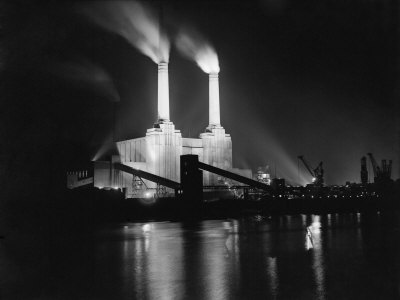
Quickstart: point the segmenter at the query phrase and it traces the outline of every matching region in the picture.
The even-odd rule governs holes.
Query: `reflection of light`
[[[180,283],[184,281],[185,276],[184,271],[184,243],[182,237],[182,230],[179,225],[175,225],[172,227],[167,227],[168,231],[161,230],[167,228],[163,226],[159,227],[152,223],[144,225],[150,225],[152,232],[152,236],[149,235],[150,245],[146,256],[148,269],[146,274],[144,276],[146,283],[147,297],[143,297],[140,299],[183,299],[184,288],[180,288]],[[146,228],[149,226],[142,226]]]
[[[279,281],[277,263],[277,258],[275,257],[268,257],[268,268],[267,270],[269,279],[271,294],[275,300],[277,297],[279,285]]]
[[[228,299],[227,295],[229,283],[229,275],[228,268],[230,261],[226,259],[226,251],[228,250],[226,244],[225,235],[217,234],[212,238],[210,240],[210,234],[209,230],[204,230],[202,233],[202,247],[201,251],[206,254],[202,263],[205,267],[202,274],[204,279],[202,282],[204,286],[205,295],[204,299]],[[231,244],[234,240],[233,239],[235,235],[232,235]],[[236,249],[232,247],[231,249]]]
[[[144,233],[146,233],[150,231],[151,229],[151,225],[149,224],[144,224],[143,226],[142,224],[142,229]]]
[[[232,221],[233,225],[233,231],[234,233],[238,233],[239,231],[239,222],[236,220],[234,220]]]
[[[310,241],[312,247],[312,257],[313,261],[312,266],[314,274],[315,281],[316,287],[316,293],[317,299],[325,299],[325,275],[322,238],[320,227],[321,229],[320,216],[315,215],[317,216],[313,216],[313,223],[307,229],[307,237]],[[307,250],[311,249],[311,248],[307,248]]]
[[[150,198],[152,196],[151,192],[147,191],[144,193],[144,195],[146,198]]]
[[[312,233],[315,234],[320,234],[321,223],[320,220],[320,216],[314,216],[313,223],[309,227]]]
[[[113,187],[114,190],[118,190],[118,187],[116,186]]]
[[[312,235],[310,230],[307,226],[306,232],[305,249],[308,250],[309,250],[313,248],[313,244]]]
[[[232,230],[231,222],[224,221],[223,224],[224,229],[228,230],[230,233]]]
[[[306,226],[306,215],[303,215],[302,213],[301,217],[302,221],[302,225],[305,226]]]

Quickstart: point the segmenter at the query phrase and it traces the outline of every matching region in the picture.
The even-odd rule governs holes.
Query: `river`
[[[0,241],[0,253],[1,299],[322,299],[400,299],[400,233],[398,214],[373,213],[367,214],[345,214],[278,216],[255,216],[238,219],[210,220],[189,223],[173,222],[156,222],[109,224],[97,227],[89,233],[74,235],[52,233],[45,237],[25,236],[25,239],[9,237]]]

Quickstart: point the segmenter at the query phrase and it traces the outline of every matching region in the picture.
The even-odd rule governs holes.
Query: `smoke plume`
[[[115,87],[114,82],[108,73],[101,67],[87,60],[82,59],[82,60],[75,62],[52,62],[49,67],[49,71],[54,74],[67,80],[75,85],[80,86],[86,89],[91,89],[97,93],[101,93],[104,97],[114,102],[120,102],[120,96]]]
[[[87,16],[100,26],[110,31],[118,34],[125,38],[128,42],[139,50],[143,54],[149,57],[156,63],[169,61],[169,54],[170,46],[169,39],[160,27],[159,22],[157,17],[149,7],[134,1],[101,1],[97,2],[89,2],[84,5],[80,6],[80,12]]]
[[[176,37],[175,41],[177,49],[185,56],[190,59],[194,60],[201,69],[206,73],[219,73],[220,69],[219,67],[219,63],[217,54],[215,50],[206,39],[203,38],[199,33],[192,29],[180,29]]]

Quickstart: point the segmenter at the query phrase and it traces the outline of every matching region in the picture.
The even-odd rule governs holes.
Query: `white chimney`
[[[209,127],[220,127],[220,114],[219,93],[219,89],[218,74],[216,73],[210,73],[209,76]]]
[[[158,122],[164,122],[164,121],[168,122],[169,120],[169,91],[168,68],[168,63],[164,62],[160,62],[158,65]]]

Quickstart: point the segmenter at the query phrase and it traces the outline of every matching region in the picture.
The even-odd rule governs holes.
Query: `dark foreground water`
[[[59,234],[49,231],[48,236],[22,235],[8,236],[0,242],[0,265],[1,299],[400,299],[400,264],[399,221],[395,214],[351,214],[309,215],[270,217],[255,216],[236,220],[209,220],[191,224],[175,222],[128,223],[105,226],[84,234]]]

